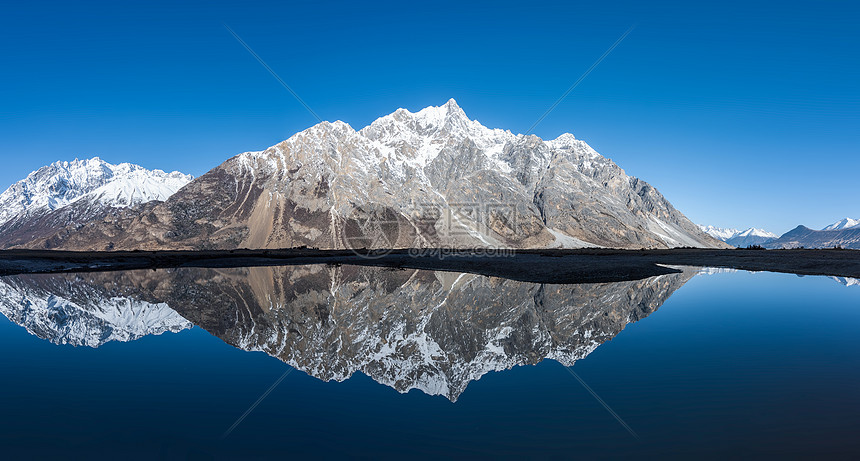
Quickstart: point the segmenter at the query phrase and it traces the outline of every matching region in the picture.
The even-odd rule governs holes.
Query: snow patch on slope
[[[555,229],[547,228],[547,229],[555,238],[555,242],[548,247],[553,248],[570,249],[579,248],[602,248],[602,247],[568,235]]]
[[[654,216],[650,216],[648,224],[649,224],[648,230],[659,236],[668,247],[696,247],[700,245],[697,241],[693,239],[682,230],[671,225]]]

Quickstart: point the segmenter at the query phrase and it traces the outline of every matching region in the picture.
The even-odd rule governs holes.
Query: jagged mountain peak
[[[851,228],[860,227],[860,218],[854,219],[846,217],[821,229],[827,231],[830,230],[836,230],[847,229]]]
[[[459,106],[455,100],[451,97],[446,103],[441,106],[430,106],[423,109],[416,113],[416,117],[420,119],[431,120],[437,123],[437,124],[446,122],[451,120],[466,121],[470,120],[463,109]]]
[[[439,106],[428,106],[414,113],[404,108],[399,108],[391,114],[379,118],[382,119],[389,117],[394,117],[401,119],[408,117],[419,119],[427,122],[431,122],[438,125],[443,123],[448,119],[461,119],[470,120],[464,111],[452,97],[445,103]]]
[[[351,134],[357,132],[347,123],[340,120],[336,120],[332,122],[323,121],[302,132],[297,133],[295,136],[307,132],[307,134],[321,134],[330,135],[328,134],[339,135],[345,133]]]
[[[75,165],[100,165],[105,163],[100,157],[96,156],[88,159],[80,159],[76,157],[73,161],[59,160],[52,163],[42,168],[68,168]]]
[[[778,235],[760,228],[751,227],[743,231],[737,233],[737,236],[746,237],[750,236],[765,237],[774,238],[778,237]]]
[[[443,105],[426,107],[414,113],[402,108],[398,109],[394,112],[377,119],[368,126],[360,130],[361,134],[369,139],[386,143],[399,141],[403,134],[408,133],[415,135],[434,138],[445,137],[460,138],[464,137],[483,138],[495,138],[504,137],[504,142],[515,136],[510,131],[487,128],[475,120],[470,119],[462,108],[458,105],[453,98]]]
[[[575,145],[579,142],[572,133],[564,133],[552,140],[550,142],[556,146],[560,147],[567,146],[571,146]]]
[[[461,110],[460,107],[454,98],[451,98],[443,105],[447,108],[454,110]]]

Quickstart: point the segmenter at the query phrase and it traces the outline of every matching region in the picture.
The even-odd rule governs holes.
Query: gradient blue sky
[[[429,3],[419,5],[304,2],[247,5],[243,2],[102,2],[4,2],[0,16],[0,156],[0,189],[51,161],[99,156],[113,163],[128,161],[148,167],[201,174],[239,152],[266,148],[317,122],[222,26],[228,24],[325,120],[344,120],[357,129],[400,107],[415,110],[455,98],[470,117],[486,125],[523,133],[631,24],[637,27],[534,131],[547,140],[569,131],[632,174],[649,181],[694,222],[734,227],[757,226],[781,233],[801,223],[817,229],[844,216],[859,217],[860,127],[860,8],[856,2],[755,3],[751,2],[545,2]]]

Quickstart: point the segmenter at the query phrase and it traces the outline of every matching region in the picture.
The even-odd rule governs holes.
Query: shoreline
[[[519,250],[456,249],[326,250],[297,248],[293,249],[277,249],[118,251],[0,250],[0,276],[21,274],[108,271],[192,267],[224,268],[313,264],[374,266],[401,269],[420,269],[471,273],[537,283],[594,283],[631,280],[678,272],[669,266],[717,267],[743,270],[860,278],[860,250],[812,249],[779,250],[709,249],[616,250],[612,249],[541,249]]]

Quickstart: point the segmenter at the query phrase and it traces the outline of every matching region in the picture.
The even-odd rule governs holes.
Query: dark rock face
[[[160,205],[124,210],[106,219],[93,219],[7,243],[31,248],[98,249],[210,249],[308,247],[331,249],[358,247],[487,247],[526,248],[603,246],[625,248],[726,247],[697,228],[648,183],[627,175],[621,168],[569,134],[551,141],[489,129],[470,119],[453,100],[441,107],[431,107],[414,114],[400,109],[357,132],[344,122],[320,123],[265,151],[239,154],[189,184]]]
[[[94,306],[107,299],[130,299],[140,303],[161,304],[237,348],[262,351],[322,380],[346,380],[357,370],[401,392],[415,389],[456,400],[469,383],[487,373],[551,359],[570,365],[619,333],[624,327],[653,313],[671,294],[693,276],[693,271],[628,282],[569,285],[544,285],[469,274],[347,266],[332,267],[319,265],[228,269],[185,269],[54,276],[17,276],[4,279],[5,286],[53,293],[66,299],[85,293]],[[24,317],[5,314],[18,321]]]
[[[110,222],[124,211],[119,208],[94,204],[87,200],[80,200],[62,208],[42,213],[14,218],[0,225],[0,248],[7,248],[17,246],[32,246],[32,242],[38,241],[42,243],[41,248],[50,249],[60,242],[64,241],[86,223],[100,222],[105,223]],[[153,204],[139,207],[142,211]]]

